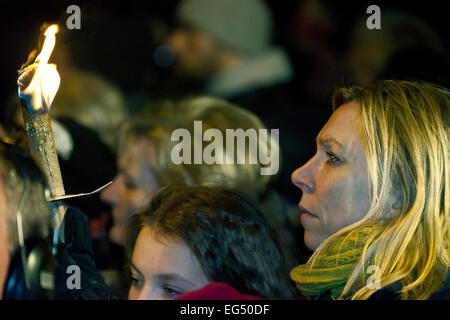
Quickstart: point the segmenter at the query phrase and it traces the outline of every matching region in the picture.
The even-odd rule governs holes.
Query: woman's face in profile
[[[113,241],[122,245],[123,237],[123,232],[128,221],[131,216],[139,211],[143,207],[150,203],[153,193],[157,191],[159,187],[155,173],[151,167],[149,159],[151,159],[155,153],[153,144],[147,138],[139,138],[129,143],[125,151],[119,155],[118,173],[109,187],[102,191],[101,195],[101,199],[112,207],[112,215],[114,219],[114,224],[110,230],[110,236]]]
[[[141,231],[136,241],[133,253],[131,266],[132,284],[128,295],[129,300],[170,300],[181,294],[199,289],[205,286],[210,282],[207,278],[198,260],[187,245],[183,241],[168,237],[155,237],[154,231],[149,227],[145,226]]]
[[[317,136],[317,152],[308,162],[292,173],[292,183],[302,190],[303,194],[299,206],[301,213],[301,221],[305,231],[304,240],[307,247],[312,250],[316,250],[325,239],[341,229],[361,219],[367,213],[370,206],[367,163],[361,143],[359,124],[358,103],[350,102],[341,106],[336,110]]]

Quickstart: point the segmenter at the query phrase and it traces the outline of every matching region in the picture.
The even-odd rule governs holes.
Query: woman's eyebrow
[[[316,137],[316,143],[322,146],[328,146],[332,144],[335,144],[342,149],[344,149],[344,146],[336,139],[332,137],[322,138]]]

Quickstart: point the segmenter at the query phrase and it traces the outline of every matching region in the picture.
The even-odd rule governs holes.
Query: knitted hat
[[[264,1],[260,0],[182,0],[178,6],[176,12],[176,18],[180,22],[208,33],[217,44],[227,48],[248,56],[255,55],[266,49],[270,44],[272,36],[273,21],[270,9]]]

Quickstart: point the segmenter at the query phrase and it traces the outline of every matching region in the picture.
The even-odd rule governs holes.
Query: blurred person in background
[[[30,157],[18,147],[0,141],[0,299],[51,299],[53,290],[53,269],[51,253],[51,240],[49,240],[50,220],[50,206],[46,199],[46,183],[43,175],[38,167]],[[50,274],[49,286],[44,286],[42,278]]]
[[[60,230],[57,247],[55,243],[54,234],[50,226],[51,209],[47,197],[49,192],[44,176],[34,161],[22,149],[0,141],[0,298],[11,300],[83,299],[115,299],[109,292],[110,288],[105,284],[104,277],[97,270],[86,215],[77,209],[73,208],[67,208]],[[68,269],[78,265],[82,274],[79,288],[70,288],[67,283],[72,274]]]
[[[194,146],[194,120],[202,121],[203,131],[214,127],[225,138],[227,129],[256,129],[266,129],[257,116],[246,110],[228,103],[220,99],[208,97],[197,97],[173,103],[169,102],[161,106],[161,112],[157,117],[154,112],[146,116],[142,114],[125,124],[121,132],[118,155],[118,174],[111,185],[101,192],[101,198],[112,207],[114,224],[110,231],[111,238],[123,245],[123,231],[130,217],[150,202],[153,195],[159,188],[176,184],[187,186],[222,186],[238,190],[253,199],[275,229],[287,254],[290,264],[304,259],[301,245],[297,240],[297,231],[295,226],[299,227],[298,219],[293,219],[296,211],[271,185],[274,175],[260,175],[262,164],[222,164],[218,163],[208,164],[175,164],[170,156],[177,142],[171,140],[172,131],[181,128],[186,129],[190,134],[192,140],[190,146]],[[273,155],[279,152],[279,145],[268,140],[269,146],[258,140],[258,148],[270,149]],[[231,150],[223,149],[224,158],[236,157]],[[251,151],[246,147],[246,159],[248,159]],[[237,142],[234,138],[235,150]]]
[[[204,94],[220,97],[232,101],[240,96],[248,94],[260,89],[271,87],[284,82],[289,82],[293,76],[291,65],[288,57],[284,50],[272,45],[273,27],[273,18],[269,7],[264,1],[256,0],[243,1],[233,0],[182,0],[175,9],[176,29],[167,37],[166,44],[175,51],[175,58],[174,66],[176,73],[201,80],[204,85]],[[266,106],[249,106],[258,111]]]
[[[284,194],[295,203],[295,189],[288,183],[290,174],[298,160],[305,158],[304,149],[307,139],[298,128],[298,124],[294,125],[290,120],[296,115],[301,105],[309,104],[298,95],[298,89],[293,82],[295,74],[289,55],[285,49],[274,43],[274,19],[269,5],[263,0],[182,0],[175,9],[175,28],[168,36],[165,43],[173,50],[175,56],[173,68],[176,79],[195,79],[199,84],[200,89],[194,93],[218,97],[254,112],[268,128],[283,128],[280,135],[280,145],[283,151],[284,160],[278,178],[274,183],[278,191]],[[304,126],[308,126],[307,120]]]
[[[431,81],[443,85],[447,85],[449,68],[448,56],[438,33],[425,22],[413,15],[399,11],[386,10],[382,11],[382,29],[371,30],[367,28],[366,23],[367,16],[357,18],[353,28],[353,34],[346,55],[347,66],[350,80],[356,84],[365,85],[372,84],[376,79],[390,78]]]

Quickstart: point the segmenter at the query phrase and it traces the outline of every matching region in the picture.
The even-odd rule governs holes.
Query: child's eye
[[[132,276],[131,279],[132,283],[132,287],[133,286],[136,288],[143,285],[143,282],[137,277]]]
[[[164,288],[164,292],[166,293],[168,297],[173,298],[174,298],[179,295],[183,293],[183,292],[177,289],[172,288],[168,286],[165,286]]]

